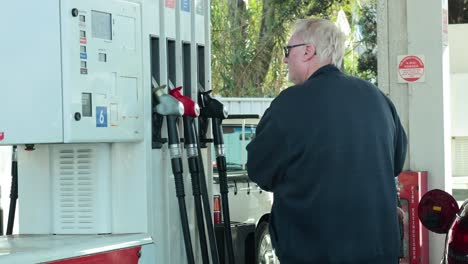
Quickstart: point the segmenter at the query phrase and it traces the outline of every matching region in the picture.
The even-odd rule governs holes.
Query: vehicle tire
[[[279,264],[279,262],[274,252],[274,251],[269,230],[269,223],[266,221],[262,221],[258,226],[255,234],[256,252],[256,264]]]

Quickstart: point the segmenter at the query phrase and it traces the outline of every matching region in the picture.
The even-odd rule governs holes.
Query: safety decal
[[[190,1],[188,0],[182,0],[181,3],[181,10],[186,12],[190,12]]]
[[[107,127],[108,125],[108,120],[107,107],[103,107],[100,106],[96,107],[96,127]]]
[[[175,8],[175,0],[165,0],[165,7],[168,8]]]
[[[425,82],[425,60],[424,55],[408,55],[404,56],[398,56],[398,82],[400,83]]]
[[[0,132],[0,141],[4,140],[4,132]]]

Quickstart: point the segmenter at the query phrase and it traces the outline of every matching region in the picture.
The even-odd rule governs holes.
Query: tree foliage
[[[353,33],[350,39],[351,45],[348,46],[345,58],[345,71],[350,74],[363,78],[377,85],[377,24],[376,17],[377,13],[376,6],[376,0],[367,0],[369,1],[364,1],[354,6]]]
[[[326,18],[334,20],[339,10],[344,10],[350,22],[353,15],[353,6],[357,0],[217,0],[211,1],[212,41],[212,88],[215,93],[222,96],[241,97],[268,97],[275,96],[288,85],[285,65],[283,61],[283,53],[282,48],[288,40],[292,25],[297,19],[311,16]]]
[[[450,0],[448,1],[449,11],[449,23],[452,24],[468,23],[468,0]]]

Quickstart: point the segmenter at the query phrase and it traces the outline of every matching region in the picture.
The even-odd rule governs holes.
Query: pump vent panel
[[[62,148],[55,151],[57,158],[53,159],[57,175],[54,175],[54,186],[58,192],[58,199],[55,199],[56,207],[56,223],[55,230],[67,233],[78,233],[84,230],[90,230],[94,228],[95,218],[95,197],[94,193],[97,175],[95,160],[95,150],[88,147],[81,148],[75,145],[68,148]]]

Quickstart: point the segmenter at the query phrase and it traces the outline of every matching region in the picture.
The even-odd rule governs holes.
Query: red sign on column
[[[175,0],[165,0],[165,7],[168,8],[175,8]]]
[[[425,70],[424,57],[422,56],[409,55],[405,56],[399,56],[398,61],[399,61],[398,68],[398,76],[399,82],[421,82],[425,80]]]
[[[4,132],[0,132],[0,141],[4,140]]]

